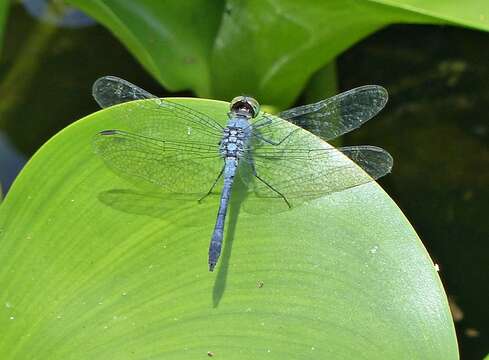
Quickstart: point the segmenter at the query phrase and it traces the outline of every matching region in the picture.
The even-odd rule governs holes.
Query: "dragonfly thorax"
[[[228,126],[224,129],[223,133],[223,137],[220,146],[220,152],[223,157],[228,158],[234,158],[239,159],[241,156],[243,154],[246,140],[246,133],[243,128],[239,127]]]

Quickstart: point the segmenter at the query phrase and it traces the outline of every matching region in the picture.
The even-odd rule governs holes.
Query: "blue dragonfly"
[[[159,98],[125,80],[110,75],[99,79],[93,84],[93,97],[102,108],[134,100],[147,100],[138,102],[140,112],[137,119],[128,115],[132,131],[111,129],[102,131],[94,138],[95,151],[112,171],[125,178],[158,186],[164,192],[186,195],[198,202],[213,194],[220,194],[219,208],[209,247],[208,260],[209,270],[213,271],[220,256],[223,239],[225,220],[235,179],[238,175],[250,195],[246,202],[264,205],[269,211],[286,210],[323,196],[374,181],[390,172],[393,164],[392,156],[384,149],[373,146],[352,146],[335,148],[318,139],[330,140],[357,128],[377,114],[387,104],[388,92],[381,86],[369,85],[356,88],[316,103],[286,110],[276,116],[261,112],[259,103],[250,96],[238,96],[230,102],[227,120],[222,121],[175,101]]]

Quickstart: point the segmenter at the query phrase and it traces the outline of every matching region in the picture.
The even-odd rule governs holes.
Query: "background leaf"
[[[102,1],[96,0],[71,1],[67,2],[75,5],[110,29],[138,59],[146,69],[168,89],[174,91],[185,89],[191,89],[200,94],[210,94],[209,59],[213,42],[219,25],[223,7],[223,1],[215,1],[197,0],[181,2],[158,2],[147,0],[132,2],[121,0]]]
[[[445,294],[432,262],[412,228],[392,200],[374,183],[327,197],[286,213],[265,217],[247,215],[234,205],[230,213],[223,256],[215,274],[207,271],[207,249],[217,205],[211,202],[198,206],[180,206],[178,201],[162,202],[157,195],[141,195],[128,184],[111,173],[92,152],[91,140],[97,131],[120,126],[118,118],[129,111],[138,117],[137,104],[128,103],[96,113],[66,128],[38,151],[17,179],[0,208],[0,305],[0,329],[0,357],[66,359],[106,358],[117,359],[184,359],[206,357],[209,351],[224,359],[268,358],[273,359],[347,358],[384,359],[457,359],[457,344]],[[222,120],[227,108],[226,103],[193,99],[180,100]],[[107,206],[107,196],[112,197],[111,207]]]
[[[76,5],[106,26],[124,43],[146,68],[167,88],[173,90],[192,89],[197,95],[229,100],[237,94],[246,93],[256,97],[263,103],[283,108],[295,100],[313,74],[330,62],[339,54],[356,42],[388,24],[397,23],[422,23],[447,24],[468,26],[483,30],[489,30],[489,5],[485,0],[470,1],[461,8],[458,0],[424,2],[416,1],[374,1],[338,0],[325,2],[318,0],[303,3],[291,0],[212,1],[189,1],[186,5],[148,1],[130,2],[118,0],[105,1],[95,0],[86,1],[70,0],[72,4]]]

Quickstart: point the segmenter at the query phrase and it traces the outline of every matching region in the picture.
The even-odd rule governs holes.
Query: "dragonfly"
[[[379,147],[366,145],[335,148],[325,142],[356,129],[373,117],[384,107],[388,99],[388,93],[383,87],[375,85],[362,86],[312,104],[296,107],[282,112],[275,116],[261,111],[259,102],[250,96],[237,96],[229,104],[229,111],[220,119],[173,100],[160,98],[123,79],[112,76],[105,76],[95,81],[92,93],[98,104],[103,108],[135,100],[145,100],[137,103],[140,111],[137,117],[127,115],[128,130],[109,129],[99,132],[94,139],[94,150],[111,170],[121,176],[140,183],[151,184],[170,194],[184,194],[198,202],[204,201],[208,196],[220,194],[217,216],[208,251],[208,270],[213,271],[219,259],[223,242],[225,221],[235,180],[239,177],[250,199],[249,203],[263,205],[271,211],[284,211],[321,197],[374,181],[390,172],[393,165],[393,158],[387,151]]]

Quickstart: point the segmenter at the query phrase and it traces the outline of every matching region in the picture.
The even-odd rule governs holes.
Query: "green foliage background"
[[[74,4],[109,28],[155,78],[168,89],[173,91],[191,89],[199,96],[229,100],[237,94],[246,93],[255,96],[263,103],[283,108],[290,105],[302,91],[312,75],[330,62],[340,53],[361,39],[389,24],[396,23],[428,23],[462,25],[489,31],[488,4],[483,0],[466,2],[462,7],[458,0],[402,1],[315,0],[304,2],[289,0],[216,1],[196,0],[184,2],[156,2],[149,0],[130,2],[122,0],[69,0]]]

